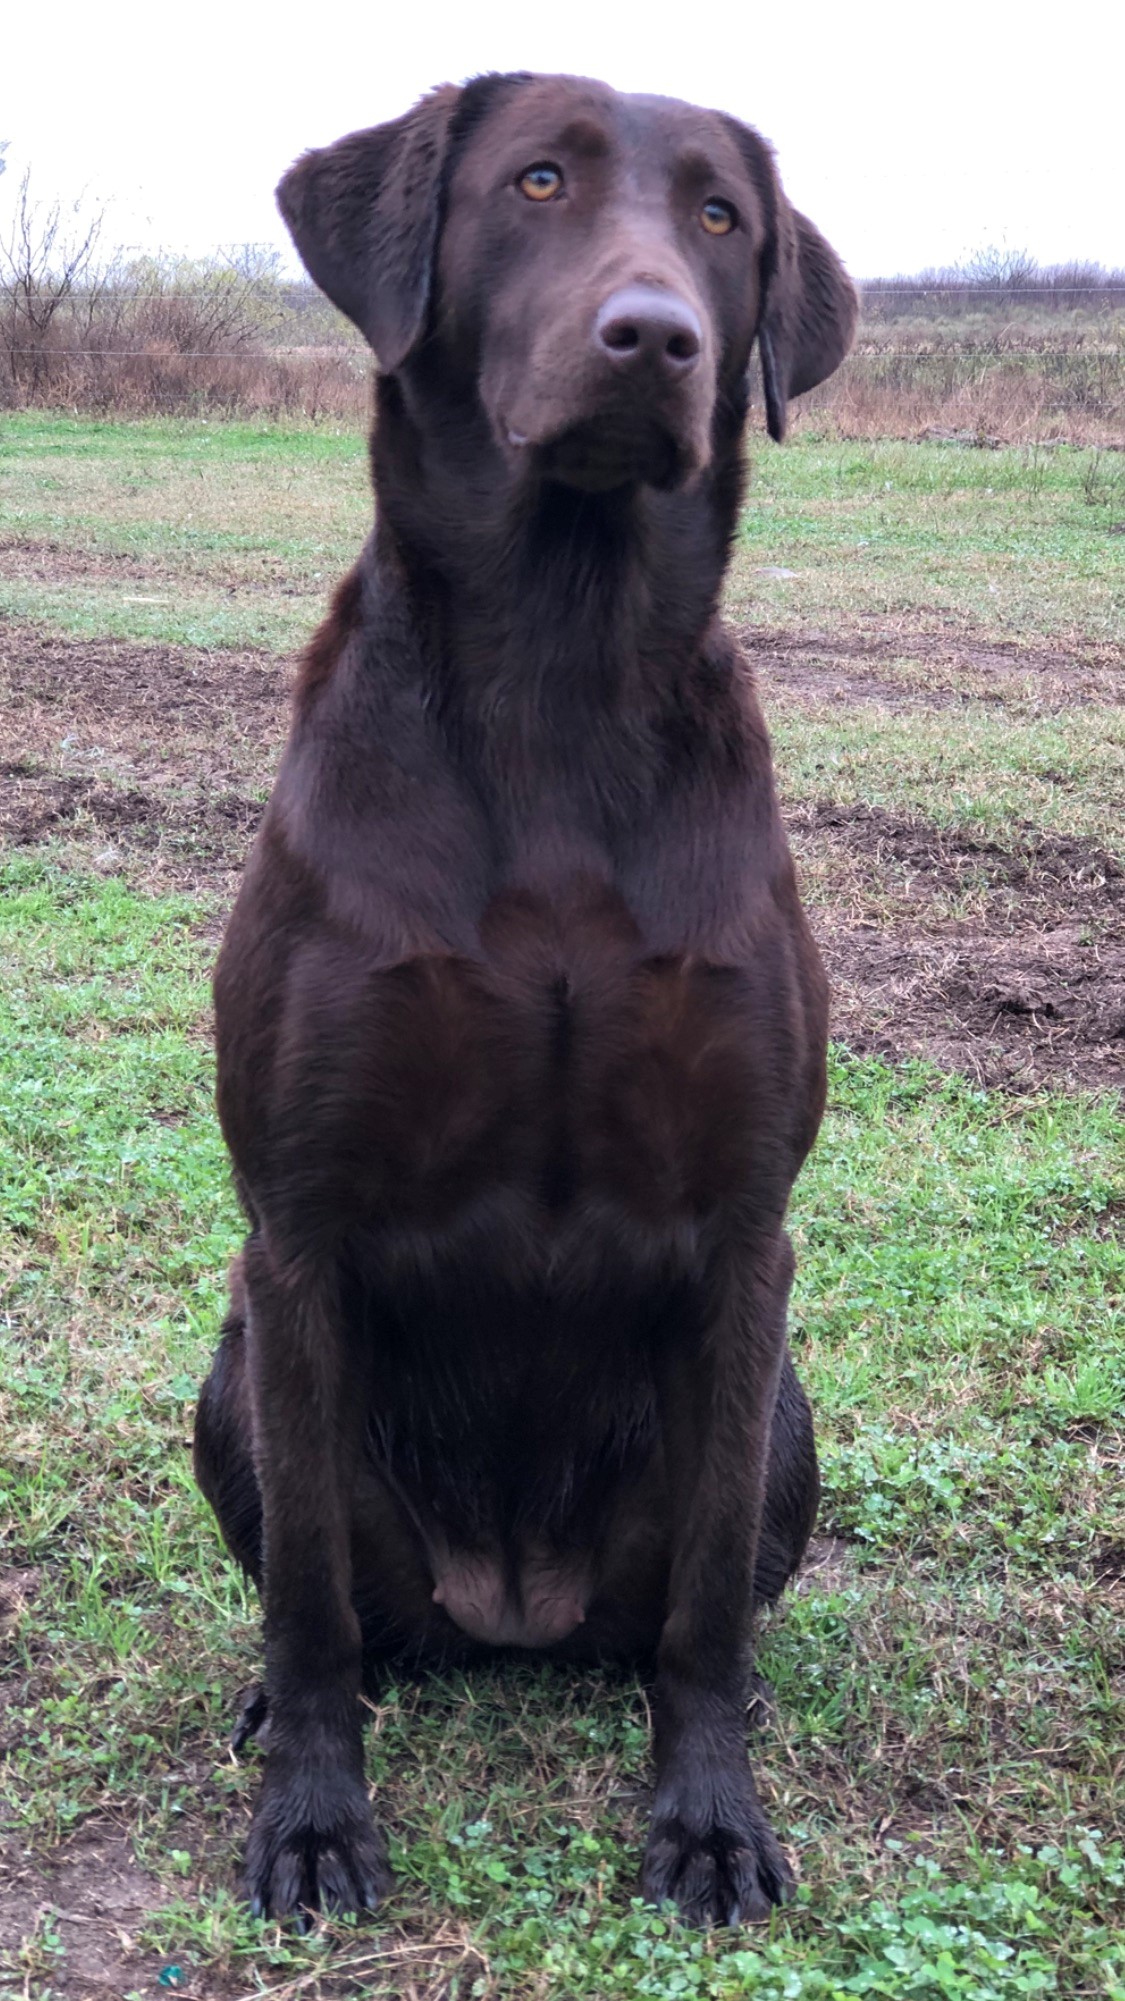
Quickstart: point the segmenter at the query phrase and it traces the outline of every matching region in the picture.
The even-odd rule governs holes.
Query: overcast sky
[[[1044,262],[1080,257],[1125,267],[1125,5],[1122,0],[1075,0],[1045,8],[1030,0],[774,1],[756,8],[742,0],[521,0],[179,0],[46,0],[39,7],[7,0],[0,37],[0,137],[9,139],[9,171],[0,181],[0,228],[20,169],[30,161],[39,193],[72,197],[84,188],[112,205],[112,233],[121,241],[199,251],[235,241],[286,242],[271,196],[277,177],[301,149],[401,112],[429,85],[490,69],[563,70],[602,77],[621,89],[667,93],[725,109],[753,123],[776,145],[787,190],[836,244],[857,277],[955,261],[989,243],[1030,250]]]

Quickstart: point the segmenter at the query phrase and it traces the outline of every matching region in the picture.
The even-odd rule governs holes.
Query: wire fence
[[[95,348],[32,344],[4,347],[11,356],[36,357],[45,362],[66,358],[109,360],[192,361],[251,361],[271,358],[369,361],[371,357],[367,346],[340,344],[332,347],[292,345],[246,346],[230,349],[184,349],[163,344],[138,348]],[[1032,335],[1021,338],[994,337],[975,341],[942,339],[938,342],[893,345],[868,338],[861,329],[848,359],[881,358],[918,359],[966,356],[996,357],[1019,356],[1125,355],[1125,333],[1115,340],[1075,338],[1069,341],[1037,341]]]
[[[953,278],[891,285],[880,279],[858,280],[860,290],[870,297],[878,299],[898,297],[934,296],[968,298],[1079,297],[1089,299],[1118,296],[1125,297],[1125,282],[1100,284],[1095,280],[1069,285],[1015,286],[1003,285],[979,285],[971,281]],[[153,291],[110,288],[102,295],[116,302],[195,302],[206,295],[188,290],[161,290]],[[295,281],[291,289],[283,282],[280,288],[281,299],[291,301],[289,311],[320,310],[317,296],[306,298]]]
[[[183,349],[161,345],[144,348],[125,348],[119,347],[100,349],[45,345],[8,346],[5,350],[11,355],[36,356],[45,361],[55,358],[67,358],[168,361],[177,360],[252,361],[276,356],[288,358],[301,356],[363,360],[371,358],[367,347],[338,345],[329,349],[295,346],[252,347],[248,345],[234,349]]]

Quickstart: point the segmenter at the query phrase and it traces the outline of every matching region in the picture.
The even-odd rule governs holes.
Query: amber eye
[[[527,170],[521,177],[518,183],[521,192],[530,200],[538,202],[547,201],[559,193],[562,187],[562,175],[558,169],[547,163],[538,163]]]
[[[728,233],[734,228],[737,217],[733,207],[727,202],[717,199],[710,199],[703,206],[700,217],[704,229],[709,233],[716,236]]]

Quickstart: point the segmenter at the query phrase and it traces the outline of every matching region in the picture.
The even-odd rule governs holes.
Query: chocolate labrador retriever
[[[701,1924],[760,1919],[792,1881],[747,1763],[746,1698],[754,1604],[777,1597],[802,1556],[819,1493],[811,1420],[786,1347],[787,1199],[822,1116],[827,1002],[776,805],[769,746],[750,675],[716,610],[743,489],[740,446],[756,339],[770,433],[783,436],[787,400],[829,375],[849,348],[856,298],[834,252],[784,197],[768,147],[734,118],[581,80],[508,74],[436,91],[404,117],[305,156],[281,181],[279,204],[310,274],[368,338],[379,364],[372,456],[377,526],[304,658],[288,745],[215,973],[220,1113],[249,1227],[220,1346],[198,1407],[197,1470],[226,1542],[264,1592],[268,1750],[246,1863],[257,1912],[373,1907],[389,1880],[364,1781],[359,1690],[388,1657],[438,1664],[520,1646],[569,1662],[654,1661],[655,1796],[643,1891]]]

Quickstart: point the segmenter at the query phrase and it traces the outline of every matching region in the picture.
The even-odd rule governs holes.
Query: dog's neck
[[[637,486],[594,495],[540,480],[505,459],[481,411],[462,395],[446,395],[438,370],[414,394],[396,378],[380,378],[372,450],[377,526],[371,554],[377,576],[401,605],[405,593],[431,712],[456,756],[485,784],[502,817],[533,818],[547,800],[560,816],[569,797],[581,817],[608,833],[653,804],[678,714],[698,700],[701,680],[726,670],[709,644],[744,484],[740,448],[744,404],[731,401],[716,425],[712,462],[692,484],[667,494]]]
[[[595,714],[626,710],[634,718],[674,703],[678,681],[696,659],[714,619],[742,492],[740,443],[743,409],[731,406],[716,427],[713,462],[690,486],[665,494],[638,485],[596,495],[542,480],[505,459],[479,407],[442,394],[431,376],[420,395],[395,378],[380,378],[372,457],[378,527],[374,557],[408,579],[417,619],[427,634],[430,662],[445,694],[467,709],[526,709],[559,730],[570,720],[581,730]]]

